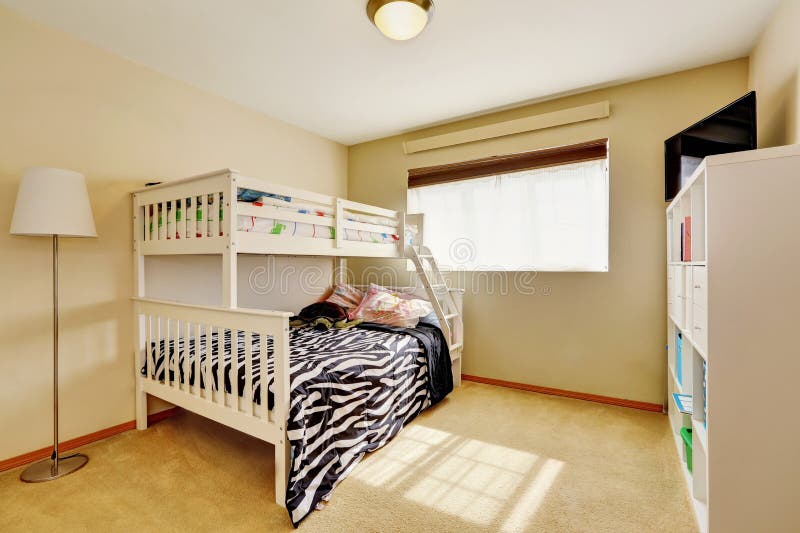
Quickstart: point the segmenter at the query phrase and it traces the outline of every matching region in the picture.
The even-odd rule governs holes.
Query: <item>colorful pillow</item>
[[[364,298],[364,292],[350,285],[337,283],[334,286],[332,294],[325,301],[336,304],[344,308],[349,311],[357,308]]]
[[[416,327],[420,317],[427,315],[432,311],[431,303],[418,299],[403,299],[399,295],[383,287],[372,284],[360,304],[349,316],[352,320],[359,319],[363,321],[408,328]]]

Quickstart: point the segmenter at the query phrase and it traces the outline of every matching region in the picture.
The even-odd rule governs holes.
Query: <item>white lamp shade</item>
[[[97,236],[84,175],[73,171],[44,167],[31,167],[24,171],[20,184],[11,225],[10,233],[16,235],[42,236],[91,237]]]

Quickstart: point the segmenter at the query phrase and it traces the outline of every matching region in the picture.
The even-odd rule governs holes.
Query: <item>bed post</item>
[[[288,483],[288,477],[291,467],[291,448],[288,439],[284,438],[281,444],[275,444],[275,491],[276,503],[282,507],[286,508],[286,495]]]
[[[221,228],[227,243],[222,256],[222,272],[223,306],[234,309],[238,307],[238,288],[237,279],[238,261],[236,235],[236,212],[238,188],[236,182],[236,174],[231,172],[227,174],[226,186],[224,190],[223,219]]]
[[[343,283],[347,283],[346,260],[344,257],[336,256],[333,259],[332,284]]]
[[[334,245],[336,249],[341,248],[345,239],[343,223],[344,223],[344,206],[343,199],[337,197],[335,200],[335,216]]]
[[[290,402],[290,373],[289,358],[290,354],[289,325],[288,318],[284,318],[280,331],[275,333],[273,337],[274,377],[274,399],[273,414],[274,420],[282,434],[281,438],[275,444],[275,491],[276,503],[282,507],[286,507],[286,492],[291,464],[291,450],[287,433],[287,425]]]
[[[136,426],[138,430],[147,429],[147,395],[144,391],[142,379],[139,373],[140,355],[146,352],[144,333],[144,319],[138,311],[138,305],[135,305],[134,320],[134,350],[135,402]],[[137,297],[145,297],[144,266],[144,257],[141,253],[140,242],[144,236],[144,208],[138,205],[138,196],[133,194],[133,224],[134,262],[134,292]]]

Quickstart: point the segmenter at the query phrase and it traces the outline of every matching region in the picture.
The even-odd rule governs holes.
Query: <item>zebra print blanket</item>
[[[335,486],[345,478],[367,453],[383,446],[419,413],[452,389],[449,355],[446,344],[439,346],[441,336],[431,335],[427,343],[419,330],[402,331],[360,328],[320,331],[305,328],[292,330],[290,334],[290,407],[287,428],[292,460],[287,491],[286,504],[292,523],[296,526],[323,501],[328,500]],[[209,352],[216,353],[220,335],[216,333],[211,336],[211,351],[206,348],[206,335],[188,341],[188,375],[190,385],[195,383],[194,364],[197,343],[200,349],[202,368]],[[152,355],[156,357],[155,372],[159,379],[164,380],[164,355],[167,350],[174,366],[176,347],[172,339],[166,347],[164,341],[152,345]],[[252,335],[254,401],[261,403],[260,371],[257,356],[261,349],[259,336]],[[231,393],[230,371],[232,363],[231,336],[227,331],[223,337],[224,389]],[[241,396],[245,384],[244,335],[237,337],[237,364],[238,390]],[[268,337],[268,407],[273,407],[272,339]],[[183,363],[187,350],[182,337],[177,343],[178,378],[184,383]],[[435,378],[445,367],[450,384],[433,383],[429,368],[438,368]],[[218,390],[216,357],[211,358],[213,389]],[[200,372],[201,388],[207,386]],[[169,377],[176,379],[172,368]],[[148,374],[146,365],[141,373]]]

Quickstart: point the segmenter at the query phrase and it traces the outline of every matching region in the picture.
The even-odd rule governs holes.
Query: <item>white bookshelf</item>
[[[800,381],[800,145],[796,145],[707,157],[667,209],[668,371],[668,414],[679,455],[686,461],[680,428],[692,427],[693,471],[683,468],[700,530],[705,533],[800,531],[800,418],[796,406]],[[681,260],[681,223],[691,216],[691,261]],[[693,415],[680,414],[672,397],[673,391],[693,396]],[[704,412],[703,368],[705,364],[707,408]],[[676,342],[680,333],[682,348],[679,355]]]

